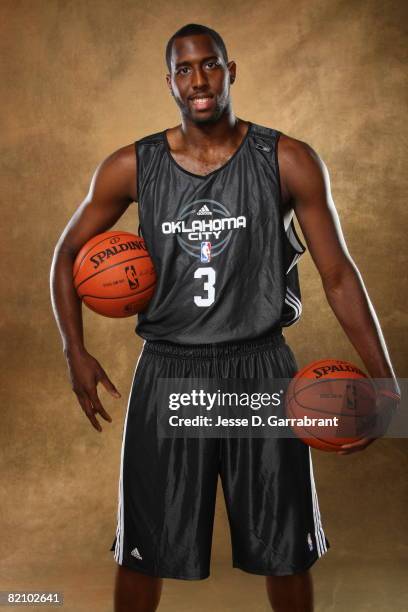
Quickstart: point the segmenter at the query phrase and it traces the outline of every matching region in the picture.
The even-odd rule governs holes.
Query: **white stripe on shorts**
[[[126,432],[127,422],[131,397],[134,381],[138,367],[146,342],[146,340],[144,340],[141,351],[138,358],[135,369],[129,394],[125,419],[123,428],[120,467],[120,471],[118,491],[117,529],[116,530],[116,542],[114,556],[117,563],[121,564],[123,560],[123,544],[124,526],[123,479],[123,472],[124,452]]]
[[[309,448],[309,454],[310,476],[311,486],[313,505],[313,511],[315,530],[315,537],[317,545],[318,553],[319,557],[323,555],[327,550],[324,531],[322,526],[317,494],[314,478],[312,462],[312,456],[310,446]]]

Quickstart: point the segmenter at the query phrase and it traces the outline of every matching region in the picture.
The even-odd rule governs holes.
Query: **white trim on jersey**
[[[309,454],[310,476],[313,506],[313,512],[315,531],[315,536],[319,558],[327,551],[324,531],[322,526],[317,494],[315,484],[313,471],[311,450],[309,446]]]
[[[302,311],[302,305],[300,301],[296,295],[287,287],[286,290],[285,303],[291,307],[294,311],[294,315],[287,324],[292,322],[300,318]]]
[[[294,256],[292,261],[289,267],[286,272],[287,275],[292,268],[293,268],[300,258],[302,254],[300,253],[296,253]]]
[[[142,348],[137,361],[128,398],[126,414],[123,428],[121,452],[120,469],[118,492],[117,528],[116,531],[116,542],[114,554],[114,557],[117,563],[121,564],[123,560],[123,550],[124,528],[124,514],[123,473],[124,451],[128,414],[134,381],[141,357],[143,353],[146,342],[146,340],[144,340]]]

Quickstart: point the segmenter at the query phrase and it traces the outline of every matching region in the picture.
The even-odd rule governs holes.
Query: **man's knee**
[[[115,612],[155,612],[159,604],[162,590],[163,582],[163,578],[148,575],[140,573],[125,566],[119,565],[117,567],[114,596]]]
[[[307,571],[293,575],[281,576],[266,576],[266,586],[268,597],[274,612],[313,612],[313,585],[311,573],[308,569]]]

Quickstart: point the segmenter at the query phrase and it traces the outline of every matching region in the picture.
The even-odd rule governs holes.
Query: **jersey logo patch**
[[[137,548],[136,547],[131,551],[131,555],[140,560],[142,560],[142,556],[140,554]]]
[[[176,219],[166,221],[161,224],[161,230],[164,235],[173,235],[182,249],[190,255],[197,258],[202,262],[208,262],[216,257],[228,246],[233,234],[246,229],[247,225],[247,219],[245,215],[234,216],[222,203],[208,199],[201,199],[194,201],[183,207]],[[211,248],[208,253],[208,244]],[[203,218],[204,214],[208,218]]]
[[[196,214],[199,215],[212,215],[212,213],[209,209],[207,205],[205,204],[198,210]]]
[[[200,261],[203,263],[209,263],[211,260],[211,242],[201,242],[201,256]]]

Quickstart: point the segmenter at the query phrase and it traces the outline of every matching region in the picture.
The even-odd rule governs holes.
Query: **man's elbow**
[[[350,259],[346,259],[342,262],[333,266],[321,273],[321,278],[324,290],[325,290],[326,294],[329,293],[341,291],[351,280],[353,281],[358,280],[362,283],[362,279],[358,269],[354,262]]]

